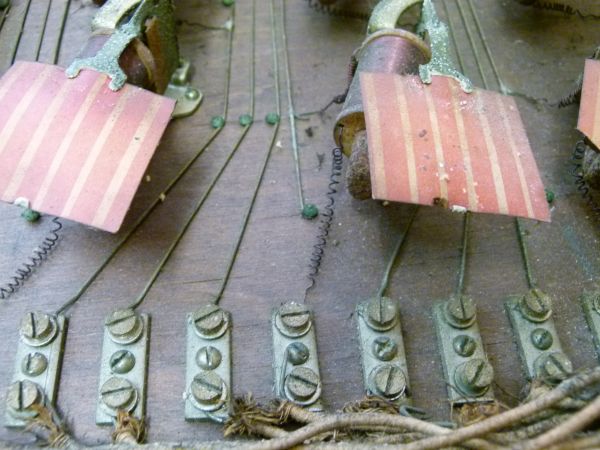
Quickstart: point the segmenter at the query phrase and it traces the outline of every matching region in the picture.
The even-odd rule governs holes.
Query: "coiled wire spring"
[[[600,206],[594,197],[591,189],[584,177],[583,170],[583,163],[585,156],[585,152],[588,147],[584,140],[581,140],[576,143],[572,156],[573,166],[571,174],[574,178],[577,189],[586,203],[596,215],[600,216]]]
[[[0,285],[0,299],[4,300],[9,298],[12,294],[16,292],[49,255],[53,251],[57,244],[60,237],[59,232],[63,226],[58,217],[54,217],[52,221],[54,225],[39,247],[33,251],[33,256],[31,256],[17,268],[14,274],[7,283]]]
[[[338,191],[337,186],[340,182],[343,165],[343,154],[341,148],[334,148],[332,151],[332,165],[329,184],[328,183],[327,202],[321,215],[318,233],[310,259],[308,278],[310,283],[305,292],[304,298],[305,300],[308,293],[314,286],[316,281],[316,277],[319,271],[327,243],[327,239],[332,225],[334,214],[335,195]]]
[[[584,14],[578,9],[566,4],[557,2],[537,0],[516,0],[522,4],[537,9],[558,12],[567,15],[576,15],[580,18],[584,19],[586,18],[599,19],[600,16],[592,14]]]

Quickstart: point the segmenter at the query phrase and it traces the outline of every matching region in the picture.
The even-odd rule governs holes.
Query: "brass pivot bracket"
[[[173,6],[171,0],[109,0],[101,9],[93,23],[93,29],[96,34],[110,34],[109,38],[94,56],[78,58],[67,68],[66,73],[69,78],[76,77],[82,69],[89,68],[108,75],[111,79],[109,86],[114,91],[121,89],[127,80],[127,76],[119,63],[119,59],[125,50],[135,39],[143,37],[147,41],[154,60],[156,80],[158,94],[162,93],[165,89],[169,79],[179,64],[179,56],[173,14]],[[164,82],[159,79],[166,78]]]
[[[382,397],[399,405],[411,403],[406,357],[401,328],[399,311],[397,302],[387,297],[375,298],[357,304],[357,318],[364,384],[367,394]]]
[[[104,335],[99,382],[98,401],[96,411],[96,425],[112,425],[119,411],[126,411],[141,421],[145,415],[146,386],[147,378],[147,365],[150,325],[150,317],[146,314],[138,314],[132,309],[115,310],[106,318],[104,326]]]
[[[173,74],[164,95],[176,101],[176,105],[172,115],[173,118],[187,117],[195,112],[200,105],[203,98],[203,94],[199,89],[195,88],[190,85],[191,66],[189,61],[181,59],[178,67]]]
[[[507,299],[505,305],[516,339],[518,349],[528,380],[538,379],[552,385],[557,384],[570,376],[573,372],[572,363],[562,349],[552,318],[552,301],[550,297],[539,289],[533,288],[525,296],[512,296]]]
[[[312,314],[307,306],[293,302],[288,302],[273,311],[272,318],[273,350],[273,364],[276,396],[288,400],[305,407],[312,411],[323,411],[323,406],[321,400],[322,385],[318,359],[315,331]]]
[[[54,405],[57,393],[67,325],[67,319],[62,315],[52,315],[39,311],[34,311],[26,314],[23,318],[20,325],[20,337],[16,352],[15,367],[11,384],[7,392],[6,405],[5,426],[13,428],[22,428],[26,426],[29,420],[38,414],[34,409],[34,405]]]
[[[186,390],[184,395],[185,399],[185,421],[201,421],[210,420],[221,423],[225,422],[229,417],[231,410],[232,391],[231,374],[231,330],[232,326],[231,315],[214,304],[210,302],[187,316]]]
[[[473,92],[473,86],[471,81],[457,69],[450,55],[449,44],[449,33],[448,26],[440,20],[437,14],[432,0],[424,0],[422,9],[421,20],[416,31],[424,38],[428,38],[431,50],[431,60],[426,64],[420,66],[419,73],[421,79],[423,83],[428,84],[432,83],[432,75],[439,75],[451,77],[459,81],[463,90],[468,93]]]
[[[456,294],[446,301],[436,304],[433,309],[433,313],[438,339],[438,346],[440,350],[446,383],[448,387],[448,396],[452,405],[458,405],[472,403],[490,402],[494,400],[494,393],[492,387],[494,373],[486,355],[476,319],[476,306],[471,297]]]

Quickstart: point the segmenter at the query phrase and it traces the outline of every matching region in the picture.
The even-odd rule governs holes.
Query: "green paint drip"
[[[214,116],[211,120],[211,124],[212,128],[217,129],[223,128],[225,124],[225,118],[222,116]]]
[[[227,7],[228,7],[232,6],[235,2],[235,0],[222,0],[223,5]]]
[[[272,112],[270,113],[268,113],[265,118],[265,122],[270,125],[274,125],[279,123],[280,122],[280,118],[279,114]]]
[[[555,193],[552,191],[548,189],[545,189],[547,203],[551,204],[554,202],[555,198]]]
[[[252,124],[253,122],[253,117],[249,114],[244,114],[239,117],[239,122],[241,126],[248,126]]]
[[[21,215],[26,221],[27,221],[32,223],[38,221],[40,218],[40,213],[29,208],[25,208]]]
[[[302,217],[306,219],[311,220],[317,217],[319,213],[318,207],[316,205],[312,204],[305,204],[302,210]]]

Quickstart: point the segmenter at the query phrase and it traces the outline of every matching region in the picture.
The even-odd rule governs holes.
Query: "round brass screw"
[[[122,344],[128,344],[136,341],[141,335],[143,331],[143,322],[133,309],[130,308],[113,311],[105,321],[105,325],[113,341]]]
[[[36,347],[48,344],[55,336],[57,329],[55,322],[48,314],[40,311],[34,311],[26,314],[21,321],[20,328],[20,333],[24,341],[29,344]]]
[[[221,308],[214,304],[206,304],[199,309],[193,314],[192,319],[197,332],[202,336],[212,336],[217,334],[222,328],[225,322],[225,314]]]
[[[543,354],[535,361],[534,365],[536,368],[536,374],[547,381],[553,383],[558,383],[569,377],[573,371],[572,363],[566,356],[566,355],[560,352],[552,352]]]
[[[222,397],[224,392],[224,383],[221,377],[213,371],[204,371],[195,376],[191,384],[191,392],[195,400],[202,405],[213,405],[218,404]]]
[[[401,396],[405,391],[407,387],[405,374],[400,368],[394,365],[381,365],[374,369],[371,378],[372,389],[376,395],[380,395],[388,399],[395,399]]]
[[[551,333],[547,329],[541,328],[537,328],[531,332],[531,340],[533,344],[537,349],[542,350],[547,350],[552,346],[553,342],[553,337]]]
[[[279,310],[279,316],[282,324],[286,331],[295,335],[300,334],[308,330],[311,324],[311,319],[310,310],[304,305],[294,302],[288,302],[281,306]]]
[[[453,296],[445,303],[444,308],[445,317],[448,323],[453,327],[461,329],[470,327],[474,322],[476,318],[476,307],[472,298],[464,295],[456,295],[458,296]]]
[[[113,373],[122,374],[127,373],[132,370],[135,365],[136,361],[135,357],[130,351],[124,350],[119,350],[112,355],[109,362],[110,368]]]
[[[474,358],[457,367],[455,373],[455,381],[462,392],[470,396],[478,397],[484,394],[488,389],[493,381],[493,377],[494,375],[492,366],[487,362],[480,358]]]
[[[523,296],[519,304],[519,307],[522,314],[527,320],[538,323],[546,321],[552,315],[552,302],[550,297],[539,289],[535,288],[529,291],[525,296]]]
[[[290,400],[303,402],[311,399],[318,393],[320,386],[320,380],[318,375],[313,370],[306,367],[297,367],[290,372],[285,379],[285,385],[287,393],[291,396]]]
[[[398,347],[397,343],[392,339],[386,336],[380,336],[373,341],[372,348],[373,355],[377,358],[382,361],[390,361],[397,355]]]
[[[387,297],[376,298],[376,297],[369,300],[367,307],[367,314],[368,318],[367,322],[370,327],[376,330],[383,331],[392,328],[396,322],[398,314],[397,304],[391,299]]]
[[[452,342],[453,348],[457,354],[463,357],[469,357],[473,355],[477,347],[477,343],[473,337],[464,334],[455,337]]]
[[[300,342],[294,342],[289,344],[286,350],[288,359],[291,364],[296,365],[300,365],[306,363],[309,358],[310,354],[308,347],[304,344]]]
[[[40,403],[41,399],[40,391],[37,383],[27,380],[13,382],[9,387],[6,400],[8,408],[15,412],[24,412],[29,410],[33,406]]]
[[[115,411],[123,409],[126,410],[131,410],[137,400],[137,391],[130,381],[124,378],[115,376],[108,379],[101,387],[100,394],[101,399],[106,406]]]
[[[213,370],[217,368],[221,363],[222,359],[222,354],[216,347],[210,346],[205,346],[199,349],[196,355],[196,361],[199,367],[204,370]]]
[[[37,352],[28,353],[23,359],[21,367],[22,371],[25,375],[32,376],[37,376],[43,373],[46,369],[48,365],[48,361],[45,355],[41,353]]]

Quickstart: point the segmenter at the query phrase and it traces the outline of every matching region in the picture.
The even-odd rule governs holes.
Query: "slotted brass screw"
[[[287,390],[291,396],[293,401],[307,401],[317,394],[320,383],[319,377],[313,370],[306,367],[297,367],[288,374],[285,380],[285,383]]]

